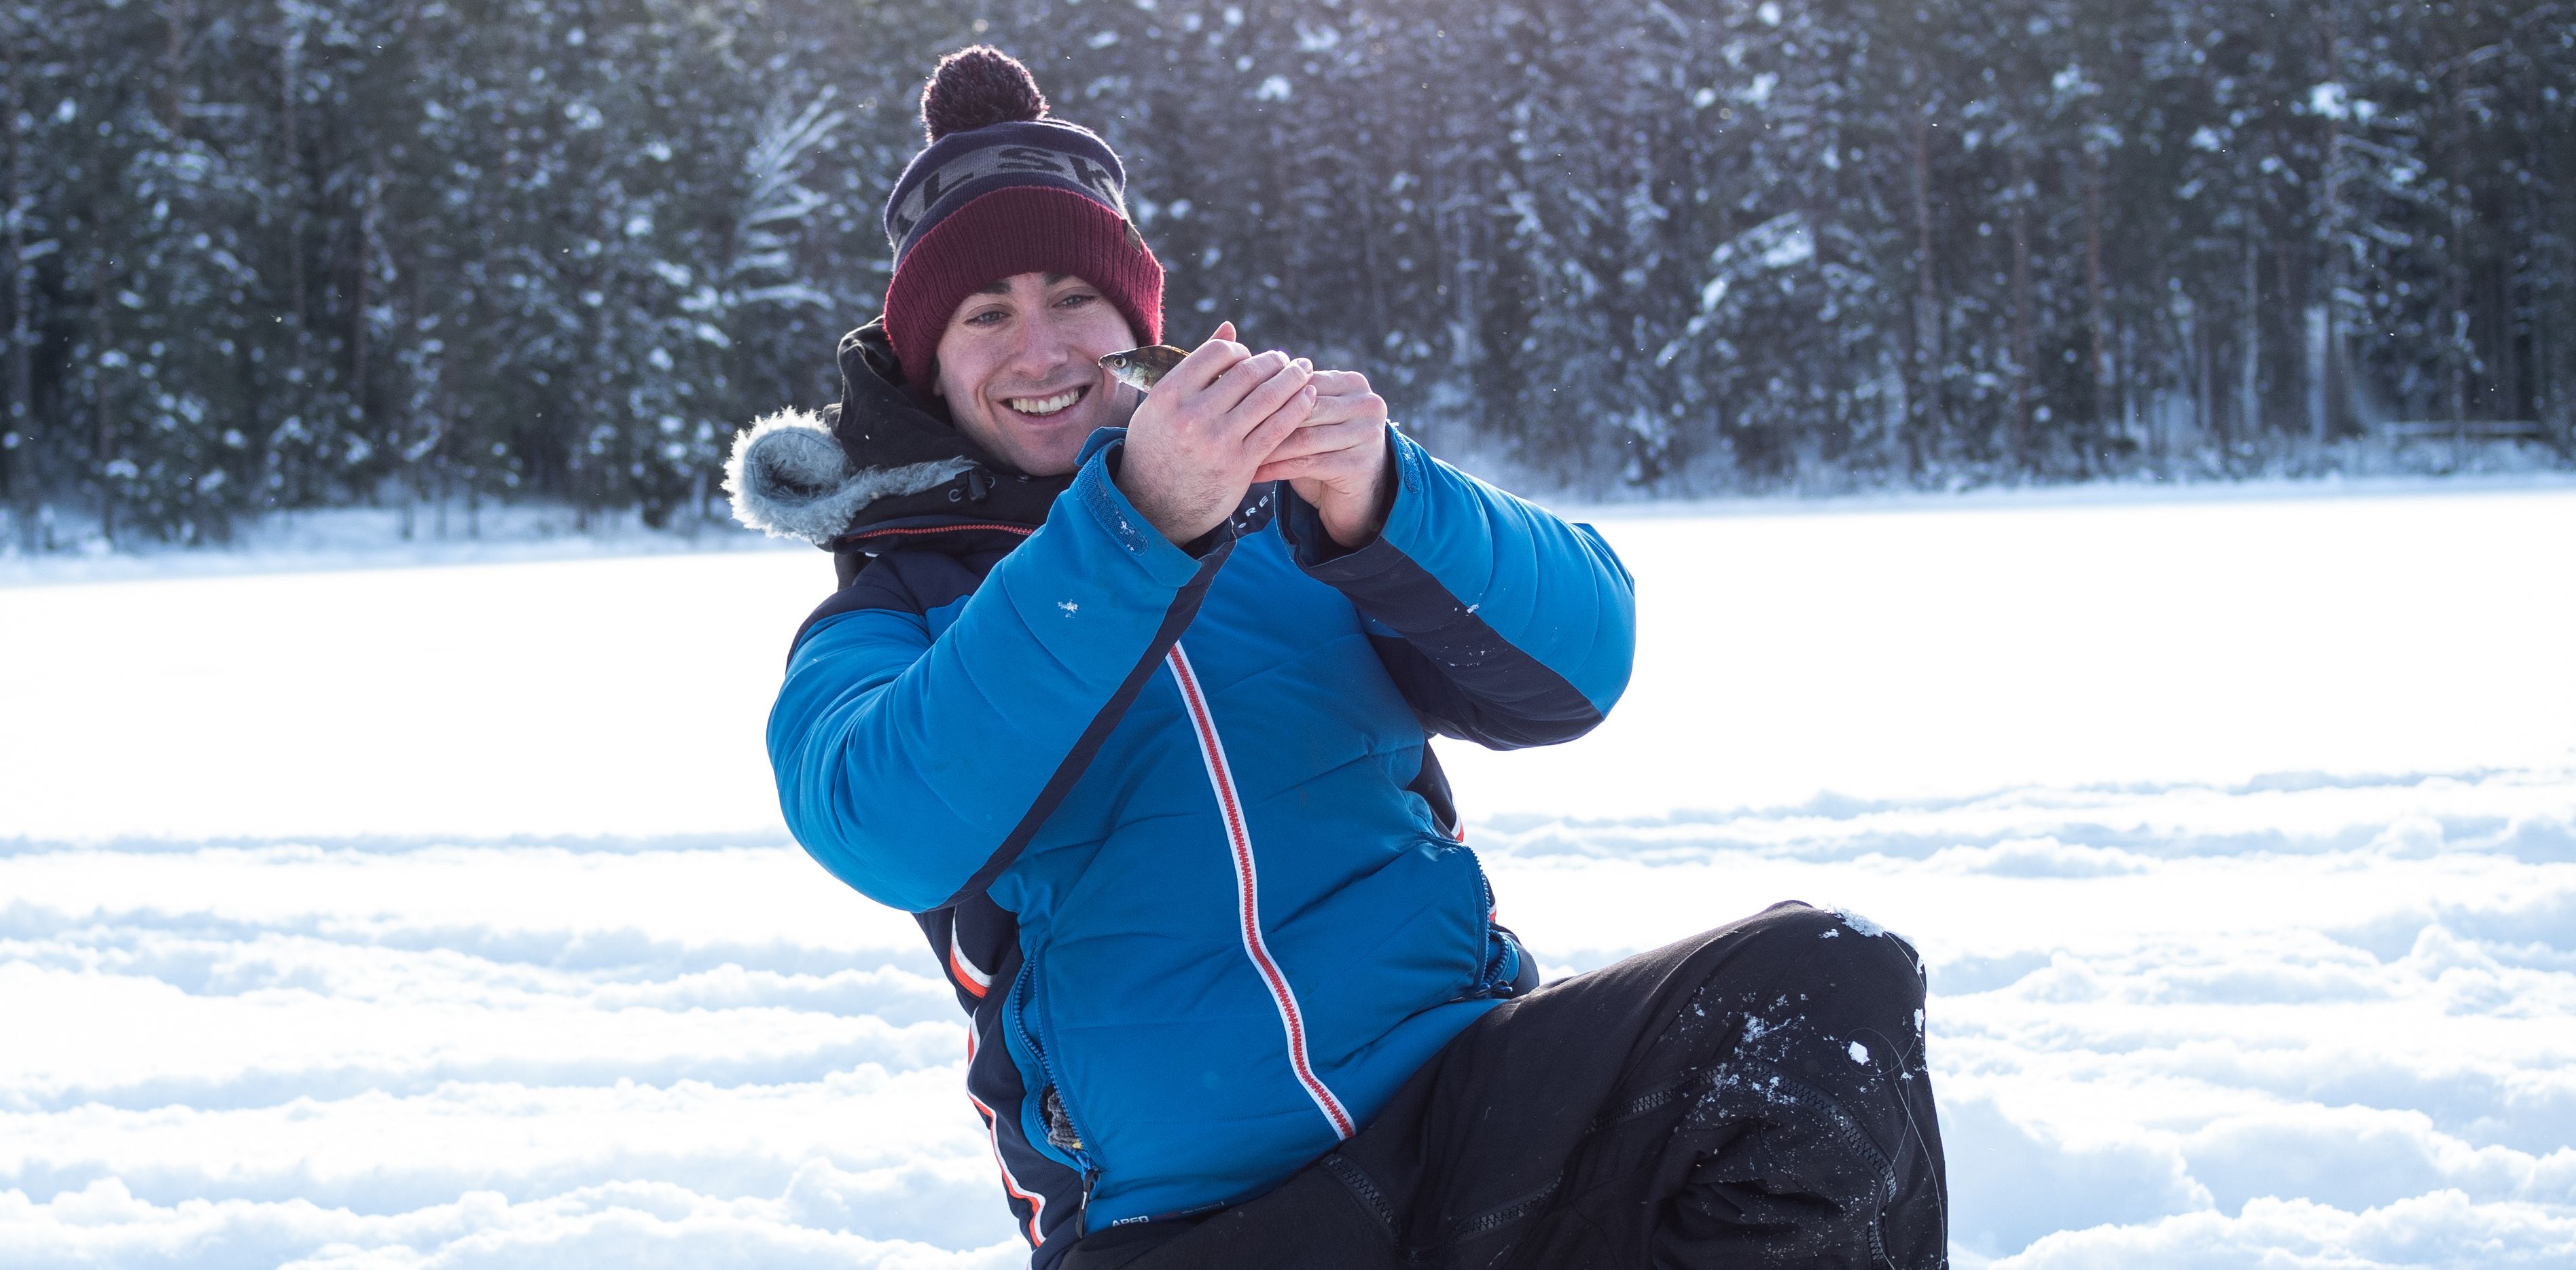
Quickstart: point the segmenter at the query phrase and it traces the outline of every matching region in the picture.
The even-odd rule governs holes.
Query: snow
[[[1555,975],[1609,962],[1790,896],[1871,914],[1921,949],[1934,990],[1926,1019],[1949,1159],[1956,1261],[1965,1268],[2576,1265],[2576,690],[2573,490],[2496,488],[2288,498],[2039,498],[1790,509],[1632,508],[1598,515],[1641,583],[1637,687],[1594,738],[1551,752],[1444,752],[1509,921]],[[284,572],[273,555],[242,574],[0,587],[0,1260],[14,1267],[1007,1266],[1024,1263],[960,1079],[965,1037],[916,927],[833,884],[779,828],[759,736],[788,635],[830,582],[817,553],[766,550]]]
[[[634,511],[581,513],[567,506],[537,504],[472,508],[459,499],[442,506],[433,502],[401,507],[342,507],[245,517],[224,549],[213,550],[125,535],[111,546],[93,518],[47,514],[39,529],[59,544],[54,551],[22,552],[14,532],[0,533],[0,587],[32,584],[254,574],[325,569],[378,569],[395,564],[450,564],[554,560],[704,551],[813,550],[807,543],[778,541],[676,510],[670,528],[647,528]]]

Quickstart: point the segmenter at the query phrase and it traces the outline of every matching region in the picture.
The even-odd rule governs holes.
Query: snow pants
[[[1270,1192],[1191,1222],[1145,1223],[1090,1232],[1068,1251],[1058,1270],[1394,1270],[1396,1266],[1528,1270],[1796,1267],[1800,1270],[1930,1270],[1947,1265],[1944,1163],[1923,1049],[1924,978],[1914,949],[1893,935],[1789,902],[1706,934],[1544,987],[1490,1011],[1430,1061],[1362,1131]]]

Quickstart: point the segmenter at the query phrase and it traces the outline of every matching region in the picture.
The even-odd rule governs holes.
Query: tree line
[[[915,96],[940,51],[990,41],[1031,63],[1061,115],[1104,131],[1129,162],[1133,213],[1170,272],[1166,311],[1176,339],[1234,317],[1252,338],[1369,371],[1410,424],[1592,487],[1674,491],[1754,487],[1828,473],[1881,483],[2070,479],[2143,470],[2276,471],[2411,421],[2566,441],[2576,393],[2576,7],[2555,0],[2231,5],[2195,0],[1430,0],[1212,4],[1189,0],[94,0],[69,6],[4,0],[5,85],[0,500],[22,540],[60,511],[123,533],[219,538],[246,513],[359,502],[459,506],[536,497],[665,521],[705,513],[730,432],[763,410],[835,397],[834,339],[875,312],[890,264],[877,212],[920,137]]]

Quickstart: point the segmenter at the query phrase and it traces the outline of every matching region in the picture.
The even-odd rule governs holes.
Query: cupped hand
[[[1318,399],[1311,364],[1275,351],[1255,354],[1234,339],[1234,326],[1227,321],[1159,381],[1130,419],[1117,484],[1154,527],[1177,545],[1190,542],[1222,523],[1237,508],[1262,466],[1287,437],[1309,421]]]
[[[1373,539],[1382,527],[1392,500],[1393,482],[1389,471],[1388,404],[1372,391],[1364,374],[1348,371],[1316,371],[1312,381],[1318,396],[1305,422],[1287,434],[1254,473],[1254,481],[1288,480],[1297,495],[1316,508],[1326,531],[1344,548],[1356,548]]]

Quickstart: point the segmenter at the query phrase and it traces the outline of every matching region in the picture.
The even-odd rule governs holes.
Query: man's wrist
[[[1212,518],[1205,507],[1175,507],[1176,500],[1168,497],[1170,481],[1155,481],[1150,473],[1142,473],[1133,461],[1114,463],[1110,473],[1112,482],[1155,531],[1176,546],[1185,547],[1225,520],[1226,513],[1220,510]],[[1120,458],[1132,460],[1132,456],[1121,454]]]
[[[1344,497],[1340,491],[1329,491],[1326,502],[1317,506],[1318,518],[1327,534],[1344,550],[1356,550],[1367,545],[1380,535],[1389,517],[1398,480],[1394,447],[1388,444],[1370,489]]]

